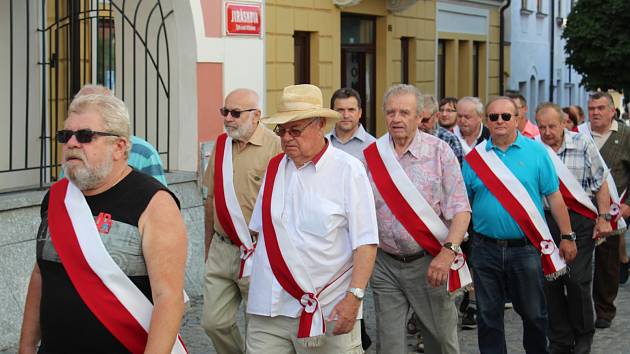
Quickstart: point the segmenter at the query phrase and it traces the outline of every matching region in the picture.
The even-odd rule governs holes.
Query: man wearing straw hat
[[[299,353],[312,352],[315,346],[320,353],[362,353],[358,321],[362,316],[362,302],[364,291],[373,268],[378,240],[373,194],[364,168],[360,161],[333,147],[325,137],[340,117],[337,112],[324,107],[321,90],[314,85],[295,85],[284,88],[276,114],[262,119],[262,123],[274,125],[284,153],[271,159],[250,222],[250,229],[259,233],[258,245],[254,256],[247,310],[249,317],[246,345],[248,353]]]

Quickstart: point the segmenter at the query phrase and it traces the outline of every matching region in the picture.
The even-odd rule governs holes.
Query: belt
[[[487,236],[479,233],[474,233],[480,237],[478,238],[484,242],[492,243],[497,245],[500,247],[521,247],[526,246],[530,244],[528,238],[524,237],[520,239],[499,239]]]
[[[226,235],[223,235],[214,230],[214,237],[216,237],[223,242],[231,245],[235,245],[234,244],[230,238]],[[255,244],[257,240],[257,236],[251,236],[253,243]]]
[[[222,235],[216,232],[216,230],[215,229],[214,237],[218,238],[220,240],[225,243],[232,245],[234,245],[234,244],[231,239],[227,236],[226,235]]]
[[[398,261],[403,263],[407,263],[423,258],[428,253],[424,250],[421,251],[415,254],[409,255],[397,255],[393,254],[383,251],[383,253],[392,258]]]

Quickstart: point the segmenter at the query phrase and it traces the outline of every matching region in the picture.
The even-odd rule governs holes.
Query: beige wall
[[[322,89],[325,103],[338,87],[340,82],[340,12],[330,1],[312,0],[268,0],[266,4],[266,41],[265,45],[266,67],[266,113],[275,113],[278,99],[284,87],[294,83],[294,62],[293,35],[294,31],[306,31],[311,32],[311,82]]]
[[[382,97],[388,87],[401,81],[401,37],[410,37],[414,39],[410,45],[410,80],[424,92],[434,92],[435,40],[435,1],[420,0],[414,5],[403,12],[392,14],[385,8],[386,2],[381,0],[363,0],[359,5],[341,9],[332,5],[332,1],[304,0],[269,0],[266,6],[266,74],[267,113],[275,113],[279,96],[285,86],[293,84],[293,39],[292,35],[294,31],[306,31],[313,32],[311,36],[311,81],[323,90],[325,104],[339,86],[341,73],[340,26],[341,12],[377,16],[376,23],[376,106],[377,136],[385,132],[384,120],[381,113]]]

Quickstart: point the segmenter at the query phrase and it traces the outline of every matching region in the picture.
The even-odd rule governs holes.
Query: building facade
[[[35,259],[35,238],[39,221],[39,206],[48,186],[58,178],[61,150],[54,138],[56,131],[62,129],[69,103],[81,86],[88,83],[101,84],[111,89],[114,94],[125,101],[130,111],[133,134],[146,139],[156,147],[166,168],[169,187],[179,197],[188,232],[189,244],[185,290],[192,296],[201,295],[203,260],[203,202],[198,180],[203,168],[203,156],[223,127],[218,111],[225,93],[237,87],[248,87],[264,93],[264,1],[253,0],[230,11],[231,2],[220,0],[100,0],[96,1],[38,0],[17,1],[9,0],[0,2],[0,106],[0,226],[0,270],[0,312],[0,351],[17,343],[28,281]]]
[[[283,87],[299,83],[310,83],[322,87],[325,103],[339,87],[353,87],[361,93],[363,100],[363,122],[370,133],[380,136],[386,131],[382,110],[382,96],[388,87],[397,83],[415,84],[422,92],[442,97],[446,95],[458,96],[477,95],[485,99],[498,93],[499,72],[498,63],[499,49],[498,12],[501,1],[451,1],[417,0],[404,1],[364,0],[301,1],[271,0],[266,2],[267,19],[265,45],[266,112],[274,113]]]
[[[538,104],[549,101],[556,103],[563,107],[570,105],[581,105],[586,113],[586,103],[588,96],[586,89],[580,85],[581,76],[566,63],[566,55],[564,51],[564,41],[561,36],[574,1],[570,0],[523,0],[511,2],[510,6],[505,13],[506,33],[506,40],[509,46],[509,54],[510,68],[507,73],[506,84],[506,89],[518,91],[527,99],[529,108],[529,120],[534,121],[535,109]]]

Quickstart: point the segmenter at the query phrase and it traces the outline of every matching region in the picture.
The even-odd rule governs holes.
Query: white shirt
[[[592,130],[590,131],[597,148],[601,150],[602,147],[606,142],[610,136],[613,130],[614,131],[618,131],[618,124],[614,117],[611,126],[609,130],[602,134],[596,132]]]
[[[287,161],[285,175],[285,198],[282,219],[305,266],[308,270],[313,284],[318,291],[329,283],[336,273],[352,264],[353,251],[360,246],[368,244],[378,244],[378,231],[373,193],[364,167],[360,161],[328,144],[325,152],[314,165],[311,161],[298,169],[292,161]],[[254,255],[247,308],[247,313],[265,316],[282,316],[297,317],[303,308],[298,301],[285,291],[273,275],[267,255],[262,227],[262,204],[263,186],[259,193],[250,223],[250,229],[259,232],[258,244]],[[337,281],[327,289],[326,303],[320,299],[320,304],[327,318],[334,307],[344,296],[349,287],[351,277],[347,277],[345,281]],[[358,318],[362,317],[362,311],[359,311]]]

